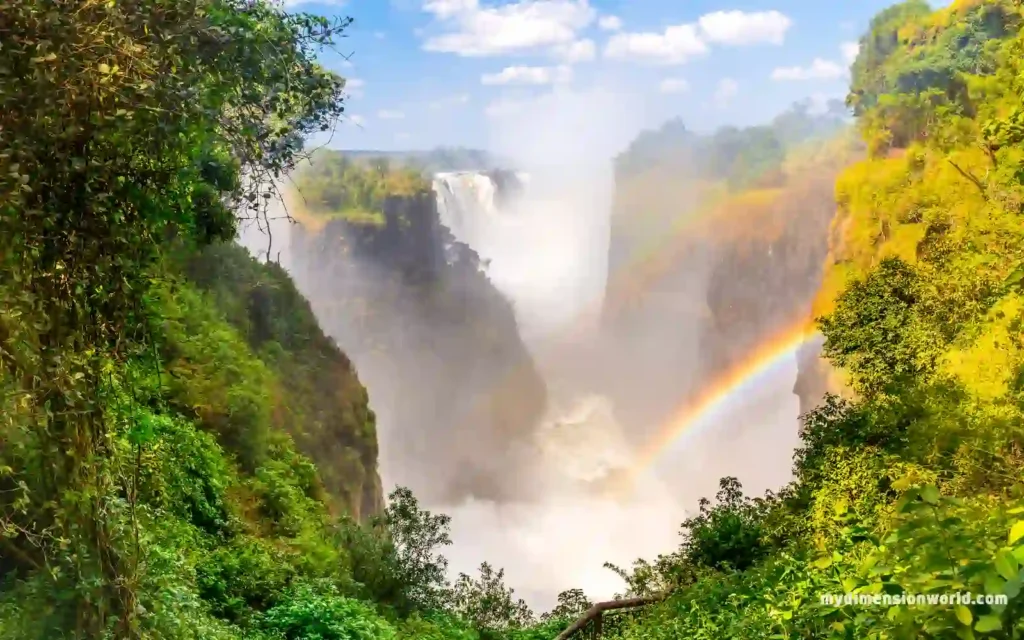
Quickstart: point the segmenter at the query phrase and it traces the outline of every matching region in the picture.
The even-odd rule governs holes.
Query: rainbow
[[[624,479],[630,484],[635,477],[656,463],[664,452],[682,439],[695,436],[702,428],[707,428],[710,421],[700,420],[723,406],[733,397],[763,376],[773,371],[788,358],[794,356],[799,348],[816,335],[816,331],[805,318],[764,340],[743,359],[706,384],[700,394],[681,404],[666,423],[639,453],[630,471]]]

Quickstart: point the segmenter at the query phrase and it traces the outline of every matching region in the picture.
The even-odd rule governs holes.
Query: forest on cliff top
[[[342,113],[343,80],[317,67],[313,53],[347,26],[245,0],[140,0],[116,3],[75,2],[74,12],[23,0],[0,3],[0,386],[0,639],[85,638],[417,639],[552,638],[589,603],[578,589],[562,594],[558,608],[537,620],[489,565],[450,584],[445,577],[446,516],[424,512],[409,491],[398,489],[385,508],[376,467],[375,419],[352,364],[322,332],[306,302],[280,267],[259,263],[234,244],[237,210],[263,215],[261,179],[288,170],[303,157],[300,141]],[[941,10],[910,0],[876,16],[853,68],[849,102],[869,154],[840,177],[825,280],[816,307],[828,357],[853,392],[805,415],[792,485],[749,499],[732,479],[686,523],[678,551],[621,571],[631,594],[668,594],[663,603],[605,626],[606,636],[626,638],[1015,638],[1024,630],[1024,497],[1022,493],[1024,270],[1021,236],[1024,172],[1024,41],[1021,6],[1011,0],[960,0]],[[853,591],[866,594],[975,592],[1007,595],[1007,604],[870,607],[819,604],[819,596]]]

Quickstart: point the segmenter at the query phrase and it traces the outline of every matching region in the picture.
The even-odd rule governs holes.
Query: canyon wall
[[[457,242],[439,220],[435,196],[428,188],[414,194],[385,197],[380,204],[381,218],[366,221],[342,216],[314,225],[308,223],[293,230],[291,251],[295,277],[310,299],[323,326],[353,359],[367,385],[380,428],[382,470],[386,484],[411,486],[426,503],[452,504],[467,497],[500,499],[529,493],[521,468],[532,431],[546,408],[546,389],[518,334],[512,306],[490,283],[477,256],[467,245]]]
[[[846,133],[789,147],[784,157],[741,188],[694,176],[688,152],[620,178],[612,235],[610,275],[603,324],[616,368],[637,372],[636,389],[615,393],[631,382],[606,383],[623,418],[645,436],[664,423],[684,400],[706,389],[719,375],[741,364],[759,345],[778,336],[812,326],[812,303],[821,285],[824,264],[829,251],[829,228],[835,212],[834,184],[838,173],[861,152],[851,138]],[[796,353],[797,379],[791,390],[799,397],[801,414],[814,407],[826,391],[835,390],[827,365],[820,358],[820,339],[812,339]],[[693,136],[683,136],[683,143],[692,145]]]

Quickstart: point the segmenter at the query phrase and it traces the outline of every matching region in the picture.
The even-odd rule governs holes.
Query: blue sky
[[[348,61],[329,51],[321,56],[323,63],[349,79],[348,119],[334,135],[330,147],[391,150],[451,146],[494,147],[494,135],[514,130],[502,118],[521,116],[515,132],[550,120],[548,134],[557,136],[566,126],[589,138],[604,130],[615,129],[615,138],[627,141],[639,130],[678,116],[695,130],[709,130],[724,124],[746,125],[764,122],[795,101],[806,98],[824,99],[844,96],[849,65],[856,41],[873,15],[893,2],[880,0],[285,0],[289,10],[351,17],[355,20],[338,52],[351,55]],[[597,113],[616,109],[620,115],[602,120]]]

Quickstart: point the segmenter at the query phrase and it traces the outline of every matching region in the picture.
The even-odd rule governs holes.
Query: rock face
[[[710,275],[707,297],[711,320],[702,332],[702,343],[709,346],[705,365],[712,371],[728,369],[766,339],[811,321],[811,304],[821,284],[824,263],[828,249],[828,230],[835,211],[833,188],[836,173],[823,171],[804,177],[798,177],[777,193],[770,202],[762,203],[748,211],[750,228],[739,234],[725,234],[718,246]],[[815,398],[815,383],[805,379],[796,384],[807,397],[802,397],[801,413],[819,400],[824,391]],[[812,376],[807,351],[813,352],[815,343],[802,349],[797,361],[806,376]]]
[[[718,194],[697,184],[675,185],[659,198],[645,180],[664,185],[664,176],[638,176],[619,189],[610,260],[610,274],[603,324],[617,369],[647,373],[637,389],[619,393],[610,388],[625,420],[644,431],[664,422],[681,401],[705,388],[709,381],[733,367],[766,340],[811,321],[811,304],[819,288],[828,249],[829,227],[835,211],[834,180],[849,157],[839,154],[821,161],[807,160],[804,166],[788,168],[780,186]],[[799,376],[794,390],[801,398],[801,413],[815,407],[827,387],[818,357],[820,344],[805,345],[798,356]],[[635,210],[641,219],[631,225],[630,217]]]
[[[207,293],[228,322],[243,335],[252,349],[275,374],[280,386],[272,395],[274,425],[290,433],[299,449],[316,463],[319,476],[334,505],[358,519],[364,519],[383,510],[383,494],[378,468],[378,446],[374,412],[370,410],[366,391],[350,360],[322,330],[309,303],[297,289],[291,277],[279,265],[257,261],[243,248],[234,244],[210,246],[186,259],[184,266],[189,279]]]
[[[331,221],[318,231],[300,228],[292,234],[293,273],[308,296],[323,326],[352,358],[369,390],[371,403],[378,417],[383,475],[387,483],[409,486],[426,501],[451,503],[472,496],[499,499],[525,492],[516,455],[517,444],[528,442],[546,406],[546,389],[519,337],[512,307],[488,280],[474,251],[455,240],[439,220],[435,195],[427,190],[413,197],[387,197],[383,203],[383,224],[358,223],[340,219]]]

